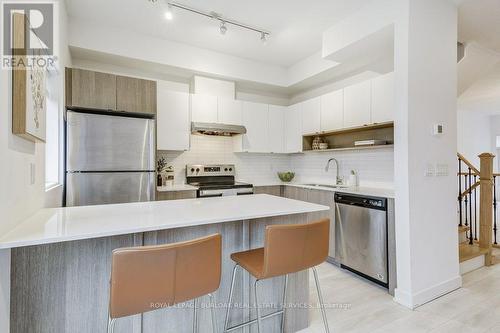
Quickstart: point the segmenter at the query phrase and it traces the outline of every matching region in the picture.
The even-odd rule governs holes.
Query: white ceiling
[[[164,15],[166,8],[164,0],[159,0],[155,5],[146,0],[66,0],[69,17],[133,31],[241,57],[279,66],[288,67],[313,54],[321,49],[322,33],[337,22],[353,13],[370,0],[311,0],[307,1],[289,0],[179,0],[178,2],[207,12],[214,11],[226,17],[270,31],[272,35],[266,45],[260,43],[260,36],[256,33],[229,26],[226,36],[221,35],[218,30],[219,24],[214,20],[191,13],[174,9],[174,19],[170,21],[165,20]]]
[[[462,42],[475,42],[487,48],[500,53],[500,0],[464,0],[459,7],[459,23],[458,27],[459,39]]]

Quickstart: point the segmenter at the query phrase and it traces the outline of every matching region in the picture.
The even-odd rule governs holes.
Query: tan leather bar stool
[[[236,262],[233,272],[231,286],[225,319],[224,332],[233,331],[258,322],[258,333],[262,333],[262,320],[282,314],[281,327],[281,332],[284,332],[286,293],[288,281],[288,274],[298,272],[309,268],[313,269],[325,330],[329,333],[329,329],[320,286],[315,266],[325,261],[328,255],[329,243],[329,235],[330,219],[323,219],[312,223],[283,225],[270,225],[266,227],[264,247],[247,251],[232,254],[231,259]],[[241,267],[250,273],[255,279],[255,300],[257,307],[257,319],[228,328],[229,315],[233,294],[235,278],[237,267]],[[281,310],[274,312],[262,317],[259,307],[257,287],[258,281],[277,276],[284,276],[283,306]]]
[[[178,243],[161,245],[123,248],[115,249],[112,254],[112,267],[111,271],[108,333],[113,333],[115,321],[119,318],[151,311],[157,309],[152,304],[161,304],[167,307],[190,300],[194,300],[193,332],[197,332],[198,326],[197,319],[197,298],[208,295],[212,305],[215,304],[212,293],[219,288],[221,277],[221,234],[217,234],[197,239]],[[214,308],[211,306],[212,325],[213,333],[217,332]]]

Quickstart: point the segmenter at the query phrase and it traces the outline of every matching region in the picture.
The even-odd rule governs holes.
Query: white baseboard
[[[462,279],[460,275],[456,277],[438,284],[432,287],[423,290],[413,294],[411,294],[406,291],[397,289],[396,287],[395,292],[394,301],[400,304],[413,310],[414,309],[422,305],[440,297],[461,287],[462,285]]]
[[[462,275],[482,267],[485,266],[485,257],[486,256],[482,255],[465,261],[460,263],[460,274]]]

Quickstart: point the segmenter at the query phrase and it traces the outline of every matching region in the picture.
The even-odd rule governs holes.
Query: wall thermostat
[[[443,125],[441,124],[434,124],[433,127],[433,135],[439,135],[443,134]]]

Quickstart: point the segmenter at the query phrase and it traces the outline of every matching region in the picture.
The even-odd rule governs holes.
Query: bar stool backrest
[[[316,266],[325,261],[328,255],[329,245],[329,235],[330,219],[323,219],[314,222],[303,224],[277,225],[270,225],[266,227],[264,254],[264,263],[263,272],[264,278],[279,276],[300,271]]]
[[[210,236],[179,243],[149,246],[123,248],[115,249],[112,254],[112,263],[110,287],[110,318],[118,318],[155,310],[162,307],[166,307],[205,295],[219,289],[221,274],[221,234],[216,234]]]

